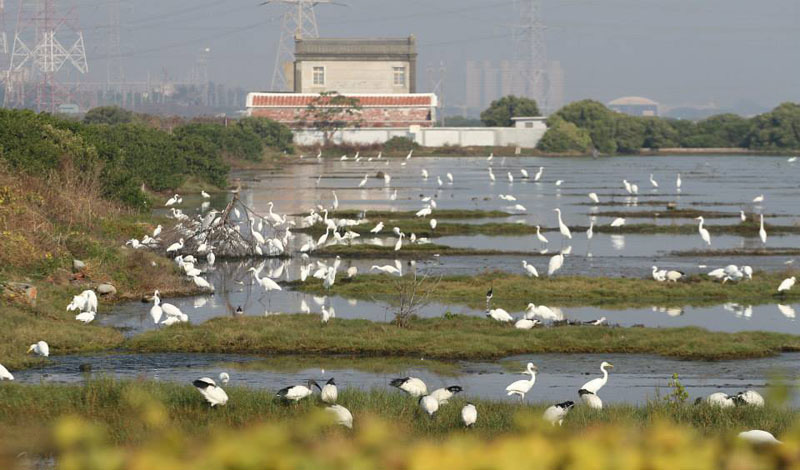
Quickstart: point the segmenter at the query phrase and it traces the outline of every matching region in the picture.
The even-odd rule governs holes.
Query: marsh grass
[[[362,357],[355,355],[336,355],[314,356],[278,355],[267,358],[244,362],[224,362],[219,364],[220,368],[248,371],[265,371],[288,372],[296,373],[304,370],[315,369],[335,370],[340,369],[349,369],[378,374],[401,374],[411,369],[424,369],[441,376],[456,377],[461,375],[461,368],[457,363],[445,361],[431,360],[409,357]]]
[[[280,354],[329,355],[343,355],[367,357],[407,357],[442,360],[478,360],[497,359],[514,355],[538,353],[616,353],[649,354],[692,360],[738,359],[764,357],[787,351],[800,351],[800,336],[768,332],[744,332],[732,333],[712,332],[696,327],[670,328],[636,328],[577,326],[542,327],[531,330],[521,330],[485,318],[458,316],[447,318],[416,319],[403,329],[391,324],[352,319],[337,319],[322,327],[316,315],[278,315],[267,317],[216,318],[199,325],[181,324],[143,333],[126,341],[125,348],[134,352],[231,353],[274,355]]]
[[[800,298],[800,291],[791,291],[781,296],[777,295],[777,287],[785,277],[796,275],[796,271],[789,271],[769,273],[757,272],[752,280],[739,282],[722,283],[711,279],[704,275],[692,275],[679,282],[657,282],[649,278],[613,278],[578,276],[558,276],[547,278],[532,278],[503,272],[491,271],[472,276],[447,276],[440,279],[437,289],[431,293],[430,299],[437,302],[467,306],[474,309],[482,309],[485,305],[485,294],[489,287],[494,287],[493,304],[511,312],[524,310],[529,302],[559,306],[600,306],[617,309],[658,305],[704,305],[732,302],[751,304],[791,302]],[[291,286],[300,291],[312,293],[323,293],[364,300],[380,297],[391,302],[393,293],[385,275],[366,274],[338,282],[325,292],[319,279],[309,280],[305,283],[293,282]]]
[[[44,454],[52,450],[49,426],[61,416],[75,416],[103,426],[110,442],[119,445],[135,445],[148,439],[151,433],[167,424],[172,430],[186,436],[203,436],[211,432],[220,433],[264,422],[285,422],[287,426],[299,426],[322,407],[317,395],[296,404],[288,404],[276,399],[274,393],[282,384],[275,384],[275,390],[258,390],[232,385],[225,388],[230,398],[226,406],[211,409],[190,384],[159,383],[150,381],[120,382],[107,379],[93,379],[82,385],[34,385],[4,384],[0,389],[0,438],[4,448]],[[540,419],[543,410],[552,403],[536,403],[535,387],[525,404],[509,399],[488,400],[456,395],[432,417],[421,412],[416,399],[391,388],[363,391],[340,385],[339,404],[351,410],[356,428],[374,416],[392,423],[393,431],[407,437],[440,440],[453,433],[490,438],[509,433],[535,429],[571,433],[603,424],[622,424],[642,429],[662,421],[687,425],[706,435],[728,434],[743,429],[765,429],[779,436],[791,428],[798,416],[796,411],[779,407],[718,409],[703,405],[671,405],[653,401],[643,405],[608,405],[602,410],[594,410],[578,405],[567,416],[562,429],[552,427]],[[478,409],[478,421],[472,429],[463,429],[459,412],[468,399]]]

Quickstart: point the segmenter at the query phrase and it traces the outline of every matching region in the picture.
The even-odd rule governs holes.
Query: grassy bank
[[[49,442],[40,437],[49,435],[48,429],[57,418],[67,415],[102,425],[110,442],[119,445],[137,444],[146,440],[161,427],[168,423],[173,431],[185,436],[204,436],[211,432],[219,433],[263,422],[276,422],[293,427],[304,421],[313,422],[312,413],[321,408],[317,397],[290,406],[275,399],[274,391],[286,384],[275,384],[274,390],[257,390],[230,384],[226,389],[230,399],[227,405],[212,410],[191,385],[150,382],[118,382],[110,380],[93,380],[84,385],[29,385],[7,384],[0,388],[0,436],[4,446],[31,452],[48,451]],[[766,429],[778,435],[786,432],[798,418],[798,412],[775,407],[759,408],[744,407],[724,410],[703,405],[652,403],[645,405],[609,405],[600,412],[576,405],[558,431],[539,419],[543,411],[550,403],[520,404],[498,393],[497,401],[468,398],[478,408],[479,418],[470,434],[486,438],[533,428],[573,434],[601,424],[625,424],[641,429],[660,421],[686,425],[702,434],[717,435],[745,429]],[[450,432],[464,432],[459,412],[467,400],[458,395],[441,408],[433,419],[421,413],[416,399],[390,388],[361,391],[340,383],[339,403],[352,411],[356,430],[374,415],[388,421],[404,436],[444,438]],[[536,402],[535,386],[530,401]]]
[[[348,228],[364,237],[375,236],[370,232],[379,221],[386,225],[378,236],[396,237],[392,231],[395,226],[408,235],[414,233],[418,237],[434,237],[464,235],[486,235],[499,236],[532,235],[536,233],[536,226],[521,223],[503,222],[479,223],[439,222],[435,230],[431,229],[429,219],[417,218],[394,218],[390,215],[382,217],[370,213],[368,222]],[[668,224],[628,223],[620,227],[612,227],[608,224],[593,226],[593,232],[604,234],[670,234],[693,235],[698,234],[698,225],[694,223],[688,224]],[[748,221],[743,223],[718,225],[704,225],[712,235],[732,234],[746,236],[757,237],[759,232],[759,222]],[[800,233],[800,226],[792,225],[779,225],[765,224],[765,230],[771,235]],[[296,229],[295,232],[311,234],[317,236],[326,232],[326,226],[319,223],[312,226]],[[571,229],[575,235],[587,231],[588,226],[571,225]],[[541,232],[546,233],[559,232],[559,227],[540,227]],[[624,212],[619,212],[621,218],[626,216]],[[438,212],[433,215],[438,219]],[[688,213],[693,213],[693,211],[682,211]],[[653,214],[652,218],[659,218]],[[643,215],[636,218],[647,217]]]
[[[196,287],[179,275],[173,261],[147,252],[124,248],[125,240],[152,232],[156,222],[152,218],[103,197],[96,175],[81,173],[69,167],[37,177],[0,166],[0,294],[4,307],[0,314],[4,326],[0,330],[0,363],[12,369],[35,365],[47,360],[24,354],[29,345],[41,340],[49,343],[52,354],[94,351],[119,345],[123,339],[120,333],[110,328],[81,324],[74,319],[76,312],[67,312],[66,307],[74,295],[103,283],[111,283],[117,290],[116,294],[98,299],[101,313],[115,302],[139,298],[157,288],[167,296],[196,292]],[[26,283],[36,288],[36,299],[29,299],[5,287],[12,283]],[[73,259],[84,261],[85,267],[76,271],[73,266]]]
[[[583,326],[567,326],[521,330],[483,318],[457,316],[450,318],[414,319],[407,328],[364,320],[338,319],[323,327],[317,315],[285,315],[268,317],[216,318],[199,325],[183,324],[141,334],[125,342],[126,349],[136,352],[229,353],[258,354],[303,354],[414,357],[429,359],[463,359],[480,360],[501,358],[512,355],[540,353],[627,353],[650,354],[686,359],[706,360],[765,357],[785,351],[800,351],[800,336],[761,332],[719,333],[697,328],[618,328]]]
[[[607,278],[576,276],[532,278],[500,272],[487,272],[474,276],[444,276],[430,295],[430,300],[451,304],[464,305],[477,309],[485,308],[485,294],[489,287],[494,287],[493,304],[509,311],[522,311],[529,302],[562,306],[603,306],[609,308],[626,308],[656,305],[702,305],[712,303],[735,302],[750,304],[777,302],[791,302],[800,299],[800,291],[794,290],[782,296],[777,296],[777,287],[784,278],[796,274],[795,272],[770,273],[756,272],[753,280],[736,283],[723,284],[704,275],[688,276],[685,281],[675,283],[667,282],[661,283],[648,278]],[[343,279],[326,291],[319,280],[309,280],[305,283],[293,282],[292,287],[304,292],[323,293],[359,299],[378,299],[392,301],[398,287],[384,275],[360,275],[353,279]]]

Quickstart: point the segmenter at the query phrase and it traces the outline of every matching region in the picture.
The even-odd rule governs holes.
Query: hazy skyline
[[[542,19],[547,28],[545,35],[548,59],[560,61],[565,73],[565,101],[592,97],[605,102],[623,95],[647,96],[667,106],[713,104],[723,108],[750,101],[769,108],[783,101],[800,101],[800,60],[800,6],[796,0],[747,1],[743,0],[566,0],[542,0]],[[280,31],[281,5],[258,6],[259,1],[141,0],[122,4],[121,31],[123,65],[128,81],[162,76],[165,69],[171,79],[186,79],[200,50],[210,48],[209,79],[254,90],[268,90]],[[347,6],[321,5],[316,8],[321,37],[417,36],[419,57],[418,80],[421,92],[430,88],[426,69],[444,62],[447,67],[446,95],[450,104],[464,102],[464,68],[466,60],[505,59],[514,56],[510,30],[515,21],[512,1],[473,0],[405,1],[345,0]],[[105,81],[105,60],[108,29],[108,1],[91,2],[84,0],[76,4],[85,36],[92,81]],[[12,33],[15,23],[14,0],[7,2],[6,29]]]

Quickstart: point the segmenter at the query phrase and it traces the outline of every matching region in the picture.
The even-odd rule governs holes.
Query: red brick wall
[[[348,122],[355,122],[360,120],[360,127],[407,127],[411,125],[420,125],[424,127],[432,127],[431,114],[427,108],[405,108],[401,107],[383,108],[370,108],[363,109],[354,116],[342,116],[341,119]],[[277,107],[273,108],[263,107],[251,108],[252,116],[269,118],[293,127],[303,127],[303,121],[308,120],[305,108],[295,108]]]

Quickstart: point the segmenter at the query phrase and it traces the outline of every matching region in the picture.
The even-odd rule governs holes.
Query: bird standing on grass
[[[462,421],[467,428],[473,427],[477,420],[477,410],[475,406],[471,403],[467,403],[461,410],[461,415]]]
[[[228,396],[222,388],[218,387],[213,379],[204,376],[203,378],[193,381],[193,384],[210,405],[212,408],[218,405],[225,405],[228,400]]]
[[[543,414],[543,419],[547,421],[552,425],[558,424],[560,427],[562,424],[564,419],[568,413],[574,406],[574,401],[566,401],[551,406],[546,409]]]
[[[351,412],[346,408],[340,405],[336,404],[325,408],[327,412],[331,413],[334,417],[335,423],[342,426],[352,429],[353,421],[353,417]]]
[[[413,377],[407,377],[394,379],[390,382],[390,385],[399,389],[414,397],[419,397],[427,394],[427,388],[425,383],[421,379]]]
[[[602,377],[596,378],[584,384],[579,390],[579,395],[584,403],[590,407],[596,409],[602,409],[602,402],[596,393],[608,382],[608,369],[614,368],[612,364],[604,361],[601,364]]]
[[[322,387],[320,396],[322,401],[329,404],[335,404],[338,398],[338,390],[333,377],[326,382],[326,384]]]
[[[425,411],[432,418],[439,408],[439,404],[438,400],[430,395],[425,395],[420,397],[419,398],[419,404],[423,411]]]
[[[447,403],[454,395],[463,391],[463,387],[456,385],[452,386],[449,386],[445,388],[441,388],[437,389],[430,393],[430,396],[434,397],[439,403],[439,405],[443,405]]]
[[[44,341],[38,341],[37,343],[30,345],[27,351],[28,353],[32,352],[37,355],[44,357],[49,357],[49,345]]]
[[[308,380],[307,385],[296,385],[284,388],[278,391],[276,395],[277,396],[284,400],[289,401],[297,402],[309,396],[313,395],[313,387],[315,386],[321,390],[320,386],[313,380]]]

